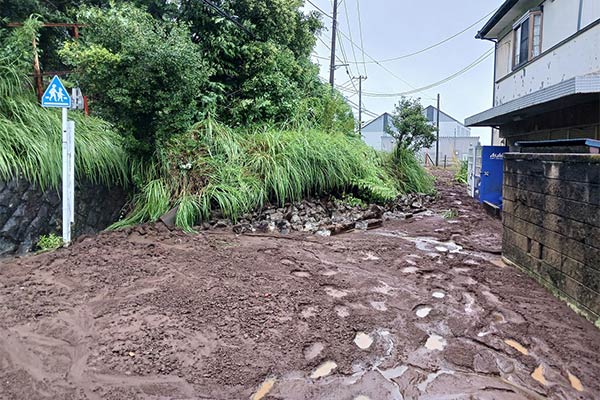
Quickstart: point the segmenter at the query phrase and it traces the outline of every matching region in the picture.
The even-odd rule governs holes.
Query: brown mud
[[[236,235],[229,231],[212,231],[194,235],[172,232],[159,224],[83,238],[71,246],[52,253],[1,261],[0,268],[0,399],[129,399],[542,399],[600,399],[600,331],[521,272],[499,261],[501,223],[489,216],[444,172],[438,172],[441,198],[429,211],[403,221],[385,221],[383,228],[328,237],[297,233],[286,235]],[[441,214],[453,208],[459,216],[446,220]]]

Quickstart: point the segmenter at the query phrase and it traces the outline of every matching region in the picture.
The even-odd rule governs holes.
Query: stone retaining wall
[[[0,182],[0,256],[12,254],[22,254],[34,249],[39,236],[54,233],[61,235],[62,227],[62,209],[60,193],[55,190],[49,190],[43,191],[34,185],[23,179],[16,179],[8,182]],[[123,189],[118,187],[108,188],[104,186],[86,183],[76,186],[75,195],[76,208],[75,216],[74,237],[83,234],[96,232],[105,228],[118,219],[121,210],[126,201],[126,194]]]
[[[600,318],[600,155],[582,154],[553,154],[505,153],[504,158],[503,223],[503,257],[528,271],[541,282],[582,309],[593,318]]]

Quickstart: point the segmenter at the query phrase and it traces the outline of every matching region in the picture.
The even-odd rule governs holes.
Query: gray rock
[[[320,236],[325,237],[331,236],[331,231],[330,231],[327,229],[319,229],[315,234]]]

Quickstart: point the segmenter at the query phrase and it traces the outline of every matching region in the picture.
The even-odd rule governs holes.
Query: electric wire
[[[488,50],[471,63],[462,69],[451,75],[441,80],[431,84],[412,90],[403,92],[395,93],[387,93],[363,92],[363,96],[372,97],[399,97],[408,95],[416,93],[436,87],[448,82],[462,75],[475,67],[484,61],[495,52],[493,48]],[[350,89],[341,89],[349,93]]]
[[[310,4],[316,9],[323,15],[331,19],[333,19],[333,17],[332,16],[328,14],[313,2],[310,0],[305,0]]]
[[[360,9],[360,1],[356,0],[357,14],[359,25],[360,40],[360,44],[362,56],[363,68],[365,76],[367,76],[367,69],[365,61],[364,45],[363,34],[362,25],[362,21]]]
[[[352,28],[350,24],[349,14],[348,12],[347,3],[345,2],[343,3],[344,7],[344,12],[347,25],[349,34],[349,37],[350,43],[353,43],[352,32]],[[351,44],[351,48],[354,62],[353,64],[357,67],[358,74],[356,75],[360,75],[360,71],[358,65],[355,48],[355,46]],[[350,66],[350,70],[352,71],[352,69]]]
[[[368,64],[387,63],[407,58],[426,52],[450,41],[466,32],[480,23],[496,11],[494,10],[484,16],[477,21],[467,27],[456,33],[436,43],[416,51],[410,53],[395,57],[379,60],[374,60],[358,62],[358,64]],[[355,43],[354,44],[358,49],[365,46],[359,46]],[[319,58],[327,59],[328,58],[319,56]],[[323,15],[323,12],[320,8],[319,10]],[[324,14],[331,18],[331,16]]]

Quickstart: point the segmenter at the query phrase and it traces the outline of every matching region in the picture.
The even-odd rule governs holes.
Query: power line
[[[396,74],[388,68],[382,64],[365,51],[364,50],[364,54],[377,65],[391,75],[400,81],[404,83],[410,87],[416,90],[415,86],[410,83]],[[346,36],[340,29],[339,31],[340,35],[344,36],[345,38],[349,40],[348,36]],[[421,90],[417,90],[418,93]],[[350,43],[354,44],[353,42]]]
[[[350,43],[353,43],[352,33],[352,29],[350,23],[349,15],[346,1],[343,2],[346,22],[347,23],[350,40]],[[354,65],[358,64],[356,55],[355,48],[352,44],[351,47],[354,61]],[[360,72],[358,68],[357,66],[357,70],[360,75]],[[351,67],[350,70],[352,70]]]
[[[251,37],[252,39],[256,39],[256,36],[236,19],[235,17],[225,11],[215,4],[208,0],[200,0],[204,3],[215,10],[217,13],[231,22]]]
[[[363,112],[369,116],[375,118],[379,116],[379,115],[371,111],[364,108],[363,107]],[[346,97],[346,101],[355,109],[358,109],[358,104],[351,100],[347,98]]]
[[[436,43],[426,47],[414,52],[399,56],[391,58],[380,60],[376,60],[357,62],[357,64],[369,64],[386,63],[395,61],[407,58],[426,52],[443,44],[459,36],[480,23],[496,11],[494,10],[478,20],[464,29]],[[360,47],[356,44],[354,44],[358,48]],[[323,57],[316,57],[321,58],[328,59]]]
[[[310,0],[306,0],[306,1],[319,11],[321,14],[331,19],[333,19],[333,17],[325,12],[325,11],[318,6]]]
[[[477,58],[477,59],[467,66],[453,74],[441,80],[423,87],[408,91],[397,93],[385,93],[363,92],[363,95],[369,97],[399,97],[408,95],[416,93],[433,88],[454,79],[472,69],[479,64],[484,61],[490,56],[494,53],[494,49],[492,48]],[[347,92],[350,90],[348,89],[340,89]]]
[[[379,62],[389,62],[407,58],[420,54],[437,47],[461,35],[477,25],[487,18],[497,10],[493,10],[466,28],[447,38],[442,40],[439,42],[417,51],[407,54],[400,56],[382,60]]]
[[[368,75],[367,72],[365,60],[364,44],[363,37],[362,23],[359,0],[356,0],[357,12],[357,13],[359,24],[360,40],[362,57],[363,67],[365,76]]]

